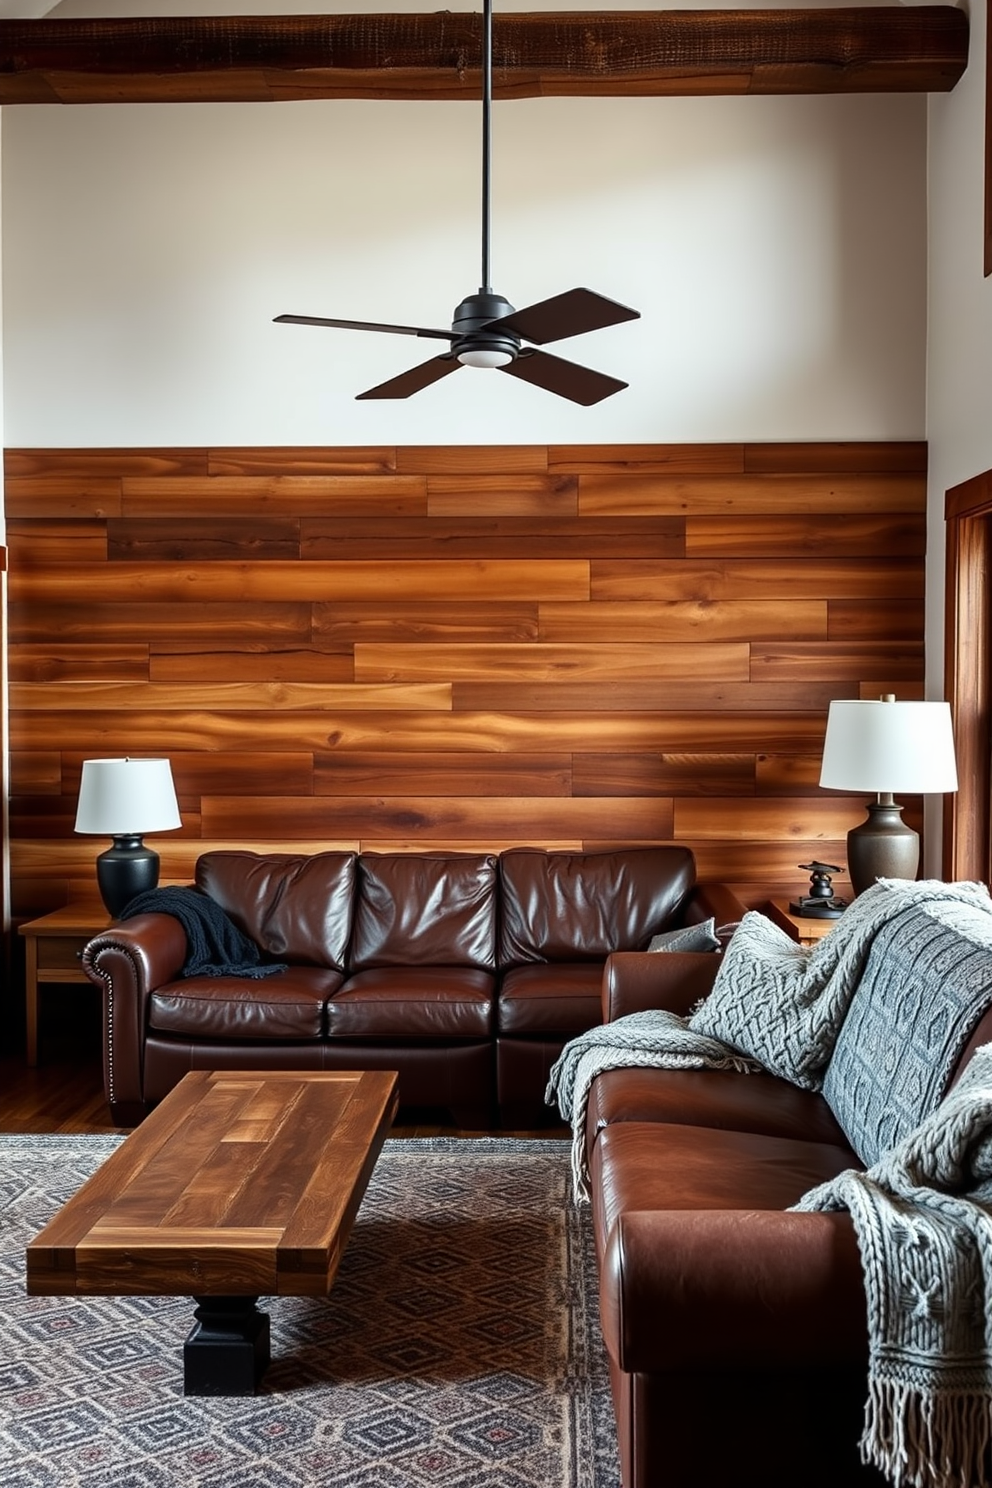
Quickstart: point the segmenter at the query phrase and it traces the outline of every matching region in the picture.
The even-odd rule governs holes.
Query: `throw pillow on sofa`
[[[653,953],[666,951],[671,952],[708,952],[720,949],[721,943],[715,931],[715,917],[710,917],[708,920],[655,934],[648,944],[647,951]]]

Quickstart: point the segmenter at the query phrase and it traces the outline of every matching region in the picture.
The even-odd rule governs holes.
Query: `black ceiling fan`
[[[492,54],[492,0],[483,0],[482,287],[456,306],[450,330],[290,314],[275,316],[275,322],[401,334],[450,342],[449,350],[357,396],[359,400],[406,398],[464,366],[493,368],[525,380],[578,404],[592,405],[629,385],[623,381],[537,349],[550,342],[638,318],[641,313],[587,289],[578,287],[518,311],[490,285]]]

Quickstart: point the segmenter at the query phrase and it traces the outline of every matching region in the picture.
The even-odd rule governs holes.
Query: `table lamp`
[[[920,794],[949,792],[958,789],[950,710],[947,702],[897,701],[891,693],[877,700],[846,700],[830,702],[819,785],[835,790],[876,792],[876,801],[867,803],[867,820],[852,829],[847,836],[848,870],[855,894],[862,892],[881,877],[915,880],[919,859],[919,836],[901,820],[902,807],[893,800],[894,792]]]
[[[113,837],[113,845],[96,858],[97,881],[104,904],[111,915],[116,917],[129,901],[139,893],[158,886],[159,854],[142,842],[142,833],[169,830],[182,826],[169,760],[119,758],[83,761],[75,831]]]

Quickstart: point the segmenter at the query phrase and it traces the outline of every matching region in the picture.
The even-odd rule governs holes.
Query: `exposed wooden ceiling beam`
[[[0,105],[50,103],[261,101],[323,98],[460,99],[479,97],[481,19],[477,13],[207,17],[0,21]],[[755,11],[550,12],[496,16],[494,23],[494,90],[497,97],[686,95],[950,91],[967,65],[968,23],[965,13],[950,5],[896,7]]]

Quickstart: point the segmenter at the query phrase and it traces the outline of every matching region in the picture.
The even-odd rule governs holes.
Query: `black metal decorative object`
[[[825,919],[839,918],[847,906],[847,901],[834,895],[831,876],[842,871],[839,866],[827,864],[815,860],[797,866],[811,873],[810,893],[789,904],[790,912],[801,917]]]

